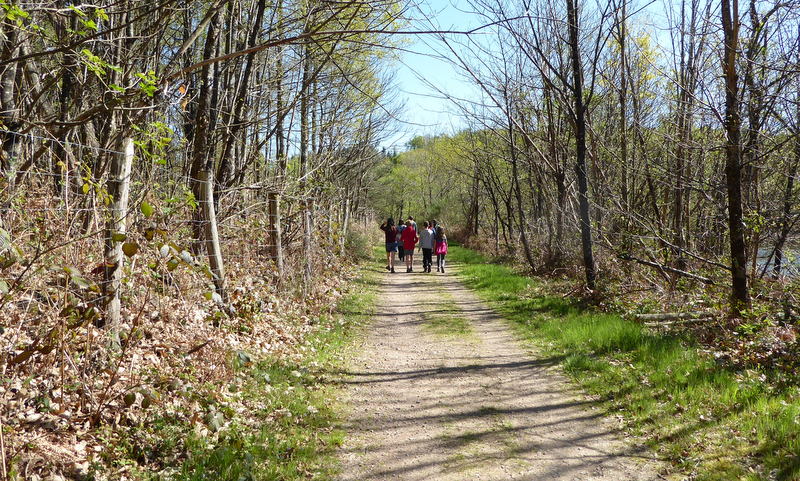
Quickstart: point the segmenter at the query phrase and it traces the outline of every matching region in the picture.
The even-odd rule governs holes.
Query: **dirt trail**
[[[456,280],[450,271],[446,275],[422,273],[421,266],[415,266],[415,273],[386,274],[376,318],[362,354],[343,380],[348,386],[348,400],[352,408],[346,427],[348,435],[341,453],[343,468],[340,481],[424,480],[428,481],[467,480],[658,480],[657,464],[649,453],[636,450],[622,442],[612,422],[601,418],[567,383],[550,360],[537,358],[524,349],[500,319]],[[447,336],[430,328],[432,318],[447,320],[460,317],[468,319],[471,332]]]

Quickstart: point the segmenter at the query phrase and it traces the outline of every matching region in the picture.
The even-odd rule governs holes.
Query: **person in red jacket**
[[[401,242],[403,243],[403,247],[405,251],[405,257],[407,269],[407,272],[413,272],[413,253],[416,243],[420,240],[410,220],[406,220],[406,226],[401,235]]]

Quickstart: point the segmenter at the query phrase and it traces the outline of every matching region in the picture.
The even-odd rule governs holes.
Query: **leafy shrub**
[[[372,259],[373,255],[372,247],[378,240],[368,233],[363,227],[352,225],[346,235],[345,242],[346,256],[356,261],[360,261]]]

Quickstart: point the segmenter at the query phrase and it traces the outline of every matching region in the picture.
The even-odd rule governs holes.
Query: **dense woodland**
[[[391,40],[386,35],[403,25],[405,7],[397,2],[304,2],[230,1],[193,2],[169,0],[156,2],[2,2],[1,75],[2,92],[2,169],[0,208],[3,413],[2,474],[29,479],[42,458],[85,476],[97,428],[126,424],[119,414],[148,407],[165,390],[159,380],[189,377],[198,383],[229,379],[231,357],[296,350],[318,313],[337,301],[339,280],[329,277],[345,247],[355,256],[368,242],[347,227],[369,216],[362,187],[367,171],[381,159],[377,147],[392,111],[386,109]],[[124,459],[131,454],[103,452],[107,460]],[[53,455],[53,446],[66,445],[68,455]],[[181,401],[190,417],[192,398]],[[360,240],[354,248],[346,243],[348,235]]]
[[[633,291],[640,310],[699,310],[736,332],[772,330],[784,343],[757,362],[796,349],[798,208],[800,155],[800,5],[796,1],[680,0],[643,5],[622,0],[596,2],[467,0],[465,15],[476,15],[483,27],[471,32],[445,32],[433,24],[419,5],[397,1],[177,0],[111,2],[0,2],[0,307],[2,475],[24,473],[33,446],[57,442],[68,424],[72,443],[105,426],[124,425],[125,411],[150,406],[167,372],[181,372],[188,356],[207,353],[196,369],[209,374],[234,352],[289,350],[315,324],[309,319],[335,302],[338,283],[330,274],[370,249],[380,216],[441,219],[451,238],[515,261],[530,271],[567,278],[591,304],[612,305]],[[410,43],[409,30],[423,36],[481,92],[479,98],[451,100],[469,127],[458,133],[420,135],[403,151],[389,154],[381,145],[403,115],[391,81],[396,54]],[[71,454],[40,456],[85,476],[86,445]],[[289,332],[275,312],[304,320]]]
[[[532,269],[543,272],[580,265],[589,291],[603,286],[603,271],[627,262],[638,263],[651,284],[673,288],[682,281],[729,286],[730,312],[736,316],[780,279],[783,286],[794,278],[794,249],[798,221],[796,177],[800,153],[798,122],[800,118],[800,28],[795,4],[754,2],[739,6],[737,2],[666,2],[654,21],[652,9],[617,1],[576,7],[572,2],[474,2],[469,5],[491,32],[490,36],[442,37],[441,53],[481,89],[480,100],[453,100],[471,127],[455,135],[419,137],[382,172],[382,209],[395,213],[421,210],[435,217],[446,216],[464,239],[477,235],[482,245],[500,255],[515,254]],[[403,177],[412,178],[411,196],[403,193]]]

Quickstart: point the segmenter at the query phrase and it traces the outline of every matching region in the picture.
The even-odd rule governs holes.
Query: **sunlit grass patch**
[[[472,327],[470,321],[462,316],[458,315],[458,311],[450,311],[447,313],[429,313],[427,312],[422,314],[426,327],[435,334],[445,336],[467,336],[473,333]]]
[[[436,296],[437,300],[436,305],[429,309],[425,310],[420,313],[423,321],[423,327],[428,331],[436,335],[445,336],[472,337],[474,333],[471,321],[466,317],[453,298],[453,296],[440,287],[431,287]]]
[[[702,353],[690,339],[655,333],[636,323],[611,314],[593,312],[568,299],[531,293],[542,291],[536,279],[518,275],[512,269],[455,246],[449,256],[454,261],[464,263],[457,272],[463,282],[512,323],[521,336],[537,345],[544,354],[562,358],[565,371],[590,393],[610,412],[622,412],[627,430],[638,435],[682,472],[689,473],[697,480],[768,479],[789,480],[800,479],[800,388],[770,385],[767,376],[757,371],[736,372],[717,364],[712,357]]]

